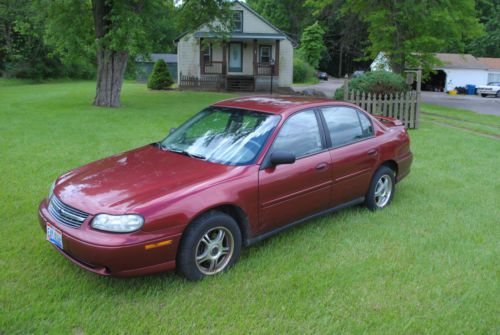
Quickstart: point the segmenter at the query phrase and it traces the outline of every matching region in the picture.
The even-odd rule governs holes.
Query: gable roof
[[[290,41],[294,47],[299,44],[293,39],[285,33],[283,32],[267,20],[254,10],[247,4],[241,1],[236,0],[232,2],[232,5],[238,4],[247,10],[254,15],[261,21],[276,31],[276,34],[270,34],[248,33],[229,33],[229,37],[242,39],[247,38],[257,38],[255,39],[263,38],[286,39]],[[214,32],[193,32],[195,35],[195,37],[218,37],[218,33]],[[174,42],[176,43],[183,37],[191,32],[185,32],[175,38]],[[200,35],[204,34],[204,36]]]
[[[496,70],[500,70],[500,58],[499,58],[480,57],[478,59],[480,62],[488,67],[488,69]]]
[[[444,64],[436,66],[436,68],[448,68],[471,69],[487,69],[488,66],[479,61],[477,58],[470,54],[463,54],[441,53],[436,53],[435,56]]]

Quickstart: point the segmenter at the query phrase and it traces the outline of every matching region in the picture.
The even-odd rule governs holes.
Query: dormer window
[[[233,23],[232,21],[233,28],[233,32],[242,32],[243,30],[243,11],[240,11],[238,10],[233,12]]]

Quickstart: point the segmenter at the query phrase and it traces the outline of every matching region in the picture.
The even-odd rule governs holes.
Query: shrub
[[[147,87],[154,90],[162,90],[167,89],[173,84],[173,80],[169,72],[167,65],[164,61],[160,59],[155,64],[152,72],[148,79]]]
[[[293,83],[301,83],[314,80],[316,77],[316,72],[314,68],[308,63],[297,53],[294,58],[293,65]]]
[[[349,91],[358,91],[366,93],[379,94],[394,94],[400,92],[404,92],[409,91],[410,87],[402,76],[393,72],[383,71],[375,71],[373,72],[369,72],[359,77],[352,79],[349,83]],[[342,86],[336,90],[334,98],[338,100],[343,100],[343,95],[344,87]]]

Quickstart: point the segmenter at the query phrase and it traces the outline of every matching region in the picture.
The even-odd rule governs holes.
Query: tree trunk
[[[104,107],[120,107],[120,95],[129,54],[125,51],[110,50],[101,44],[102,40],[110,30],[112,23],[110,19],[113,2],[105,0],[92,0],[92,8],[94,19],[96,37],[98,41],[97,54],[97,74],[96,93],[93,105]]]
[[[123,51],[115,51],[99,48],[97,52],[97,74],[96,95],[93,103],[95,106],[106,107],[120,107],[120,95],[128,59],[128,53]]]

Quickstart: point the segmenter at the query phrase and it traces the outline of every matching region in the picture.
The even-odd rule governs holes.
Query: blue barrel
[[[469,95],[473,95],[475,94],[476,86],[474,85],[469,85],[471,84],[467,85],[466,86],[467,94]]]

